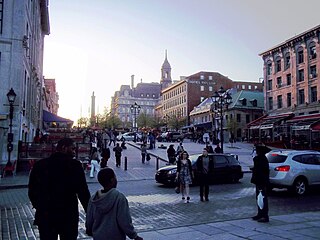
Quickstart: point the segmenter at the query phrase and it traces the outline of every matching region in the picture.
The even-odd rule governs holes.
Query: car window
[[[219,155],[218,156],[214,156],[214,163],[215,167],[221,167],[226,166],[228,162],[225,156]]]
[[[268,160],[269,163],[281,163],[286,162],[284,161],[288,158],[287,157],[286,155],[281,155],[277,153],[269,153],[267,154],[266,155],[266,156]]]
[[[238,164],[238,161],[232,156],[226,156],[227,160],[228,158],[229,163],[234,164]]]
[[[301,163],[305,164],[316,165],[320,165],[320,155],[316,154],[301,154],[303,155],[298,155],[293,157],[293,161],[294,160]]]

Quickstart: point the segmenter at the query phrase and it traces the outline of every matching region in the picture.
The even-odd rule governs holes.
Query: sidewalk
[[[320,212],[306,212],[284,215],[270,216],[270,223],[259,223],[247,218],[236,219],[229,221],[208,221],[211,223],[199,224],[194,224],[182,227],[168,228],[162,228],[158,226],[154,226],[154,230],[139,230],[139,235],[148,240],[164,240],[195,239],[207,240],[212,239],[217,239],[221,240],[226,239],[275,239],[302,239],[306,240],[313,239],[320,239]],[[24,206],[19,205],[15,206],[15,197],[19,197],[22,193],[24,198],[28,181],[28,173],[18,173],[15,177],[10,176],[0,179],[0,205],[1,213],[0,217],[1,223],[0,228],[3,239],[37,239],[27,234],[33,227],[27,224],[25,215],[32,219],[32,211]],[[140,151],[135,151],[133,147],[137,147],[136,143],[128,142],[128,149],[123,152],[123,159],[127,156],[128,166],[128,170],[124,171],[124,163],[122,162],[121,168],[116,168],[114,155],[112,151],[108,166],[112,167],[115,171],[119,181],[133,181],[154,179],[154,174],[156,170],[156,156],[165,161],[159,161],[160,167],[166,165],[166,150],[158,148],[161,143],[157,143],[157,148],[149,151],[149,153],[153,156],[149,164],[142,165],[140,161]],[[244,171],[248,171],[252,161],[249,156],[253,145],[245,143],[236,143],[234,148],[230,148],[230,144],[225,144],[225,152],[228,152],[237,154]],[[188,142],[184,142],[184,147],[190,154],[197,153],[201,153],[204,145]],[[80,222],[79,239],[92,239],[83,234],[83,226]],[[16,237],[10,230],[18,232],[25,231],[26,238]],[[88,184],[93,184],[97,183],[96,178],[89,178],[89,173],[86,174]],[[15,190],[17,195],[6,195],[14,188],[20,188]],[[15,228],[7,230],[8,223],[12,224],[13,220]],[[3,198],[10,202],[9,206],[2,203]],[[198,202],[195,202],[194,208],[201,207]],[[24,224],[24,229],[19,225],[22,221]],[[148,209],[142,210],[147,216]],[[26,212],[20,214],[21,207]],[[178,204],[179,207],[183,208],[186,206]],[[85,216],[81,215],[81,223]],[[163,143],[165,146],[173,143]],[[9,213],[14,210],[17,212]],[[210,214],[210,208],[207,213]],[[174,143],[175,147],[178,143]],[[24,236],[22,234],[17,236]]]

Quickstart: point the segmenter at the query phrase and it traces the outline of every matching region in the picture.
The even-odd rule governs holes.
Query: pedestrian
[[[108,160],[110,159],[110,149],[107,147],[103,149],[101,155],[102,159],[101,157],[100,166],[100,168],[104,168],[107,167]]]
[[[208,155],[208,152],[206,148],[203,149],[203,155],[199,156],[196,162],[196,168],[199,179],[200,193],[200,200],[203,201],[209,201],[209,197],[208,199],[209,193],[209,173],[213,171],[214,167],[214,165],[212,157]]]
[[[221,148],[219,143],[218,145],[217,143],[215,150],[214,148],[215,153],[223,153]]]
[[[127,149],[125,140],[124,138],[121,144],[121,148],[124,150]]]
[[[127,198],[120,192],[116,189],[117,185],[117,178],[112,168],[103,168],[98,174],[98,182],[102,185],[103,189],[97,191],[90,199],[88,206],[88,211],[85,224],[86,228],[86,233],[90,236],[92,236],[94,240],[110,239],[111,240],[125,240],[127,235],[130,239],[143,240],[143,238],[139,237],[136,232],[133,225]]]
[[[116,167],[120,167],[121,163],[122,149],[119,144],[118,142],[116,145],[117,146],[113,148],[113,150],[115,153],[116,163]]]
[[[174,146],[172,143],[167,150],[167,153],[169,164],[174,164],[176,160],[176,152],[174,148]]]
[[[268,160],[265,155],[266,153],[270,151],[271,150],[267,147],[263,145],[256,145],[256,151],[257,155],[253,158],[253,161],[254,165],[252,169],[252,174],[251,183],[255,184],[256,188],[256,200],[258,200],[258,196],[261,192],[263,200],[263,205],[262,207],[258,205],[258,212],[256,216],[252,217],[252,219],[257,221],[260,222],[269,222],[268,210],[268,196],[267,192],[269,181],[269,165]]]
[[[109,132],[103,131],[102,137],[103,141],[103,144],[104,148],[107,148],[108,144],[110,140],[110,137],[108,133]]]
[[[141,154],[142,162],[144,165],[146,158],[147,152],[147,148],[145,144],[142,144],[141,149]]]
[[[202,137],[203,144],[204,143],[207,145],[209,143],[210,139],[209,133],[205,132]]]
[[[189,156],[187,152],[185,151],[183,151],[180,156],[177,162],[177,176],[176,176],[179,181],[180,185],[180,191],[182,195],[182,200],[185,200],[185,196],[186,198],[186,203],[189,203],[190,199],[189,193],[190,193],[189,183],[190,184],[192,184],[193,173],[192,168],[192,164],[189,158]]]
[[[176,156],[179,156],[181,152],[182,153],[184,150],[184,146],[183,148],[182,142],[180,142],[177,148],[176,152]]]
[[[110,133],[109,131],[110,139],[109,145],[110,147],[112,142],[114,147],[116,144],[116,137],[113,131],[111,129]]]
[[[73,140],[69,138],[63,138],[57,144],[56,151],[49,157],[41,160],[35,163],[30,173],[28,188],[28,195],[33,207],[36,208],[34,225],[38,225],[40,240],[45,240],[49,239],[56,240],[59,236],[61,240],[76,240],[78,235],[78,224],[79,220],[78,199],[79,199],[86,213],[88,203],[90,196],[84,172],[80,162],[74,159],[75,153],[75,145]]]
[[[95,172],[99,172],[100,170],[100,162],[99,155],[97,149],[98,148],[93,147],[92,150],[91,158],[90,163],[91,167],[90,172],[90,178],[94,178]]]
[[[208,153],[214,153],[214,152],[213,148],[210,144],[209,142],[206,146],[206,150],[207,148]]]

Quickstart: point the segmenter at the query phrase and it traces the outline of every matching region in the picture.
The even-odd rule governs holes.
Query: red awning
[[[296,116],[291,119],[286,122],[288,123],[292,123],[296,122],[305,121],[320,120],[320,114],[311,114],[309,115],[304,115]]]
[[[312,131],[320,131],[320,123],[318,120],[318,122],[312,125],[311,127]]]

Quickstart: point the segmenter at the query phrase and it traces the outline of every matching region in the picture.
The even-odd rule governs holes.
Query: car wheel
[[[307,189],[307,181],[303,178],[299,178],[295,180],[293,185],[292,187],[292,191],[297,195],[301,196],[305,194]]]

